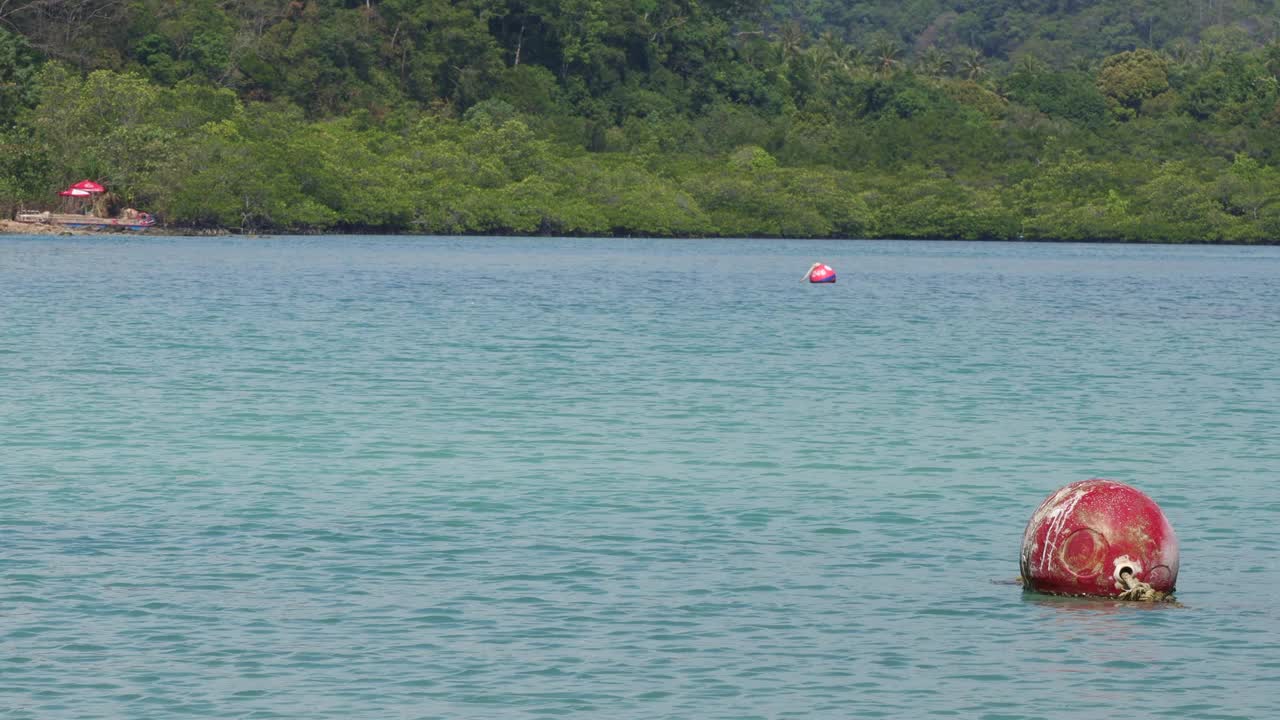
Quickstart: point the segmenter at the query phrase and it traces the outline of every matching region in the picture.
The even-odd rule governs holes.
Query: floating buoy
[[[1179,565],[1179,553],[1175,532],[1157,504],[1144,493],[1124,483],[1103,479],[1089,479],[1064,486],[1045,500],[1033,514],[1025,530],[1021,550],[1020,568],[1024,587],[1042,593],[1109,597],[1137,600],[1169,600],[1175,586]]]
[[[809,283],[836,283],[836,272],[829,266],[822,263],[814,263],[808,272],[807,276]]]

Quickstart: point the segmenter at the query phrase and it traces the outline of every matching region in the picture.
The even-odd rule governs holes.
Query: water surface
[[[0,237],[0,716],[18,718],[828,718],[873,717],[1048,718],[1170,714],[1185,718],[1260,718],[1280,716],[1280,528],[1280,248],[959,243],[311,237],[222,238]],[[1038,503],[1060,485],[1097,475],[1131,482],[1160,502],[1182,541],[1181,609],[1027,597],[1014,585],[1022,528]],[[836,286],[810,286],[801,279],[817,259],[837,268]]]

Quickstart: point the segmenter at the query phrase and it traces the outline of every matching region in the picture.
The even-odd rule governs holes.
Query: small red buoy
[[[814,263],[808,272],[807,277],[810,283],[836,283],[836,272],[829,266],[822,263]]]
[[[1045,500],[1033,514],[1025,530],[1021,550],[1020,569],[1025,587],[1041,593],[1114,597],[1125,596],[1137,584],[1144,583],[1160,594],[1174,591],[1179,565],[1178,545],[1173,529],[1157,504],[1145,494],[1127,484],[1105,479],[1089,479],[1064,486]]]

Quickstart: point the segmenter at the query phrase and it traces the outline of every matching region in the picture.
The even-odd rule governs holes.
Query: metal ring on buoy
[[[1095,596],[1130,600],[1171,601],[1179,568],[1179,554],[1176,536],[1159,506],[1149,497],[1127,484],[1105,479],[1090,479],[1069,484],[1048,497],[1034,512],[1024,531],[1020,561],[1021,576],[1026,589],[1049,594]]]

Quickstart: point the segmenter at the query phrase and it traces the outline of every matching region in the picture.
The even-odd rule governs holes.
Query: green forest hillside
[[[884,237],[1258,243],[1280,239],[1280,17],[1272,1],[909,0],[901,2],[718,0],[352,0],[0,0],[0,212],[56,206],[56,190],[84,177],[100,180],[125,204],[151,211],[171,226],[238,230],[700,236]]]

